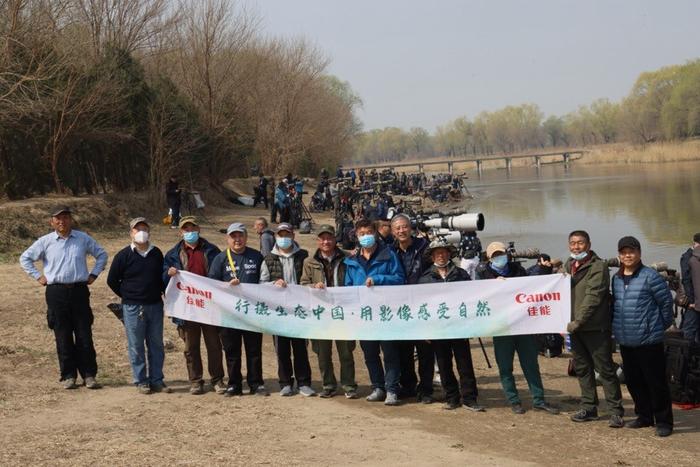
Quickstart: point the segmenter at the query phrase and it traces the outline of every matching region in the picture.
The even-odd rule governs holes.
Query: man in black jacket
[[[422,340],[415,341],[399,341],[401,366],[401,375],[400,380],[402,397],[411,397],[415,395],[418,401],[428,404],[434,402],[432,382],[434,374],[434,368],[435,358],[432,346],[428,341]],[[393,247],[403,267],[406,279],[406,284],[417,284],[424,271],[430,266],[430,258],[424,254],[429,242],[425,239],[413,236],[410,220],[405,214],[398,214],[391,219],[391,230],[395,241]],[[414,348],[418,356],[418,371],[420,378],[420,383],[415,371]]]
[[[161,295],[164,289],[161,277],[163,265],[163,253],[149,241],[150,228],[145,218],[139,216],[130,222],[131,244],[120,251],[115,255],[108,274],[107,283],[111,290],[122,299],[123,319],[127,337],[129,359],[132,371],[133,381],[140,393],[147,394],[154,392],[170,392],[163,381],[164,348],[163,343],[163,304]]]
[[[700,311],[696,306],[695,284],[700,282],[700,233],[696,233],[693,238],[693,245],[682,255],[680,260],[682,285],[687,299],[681,327],[684,338],[700,343]]]
[[[432,343],[440,372],[442,387],[445,394],[446,409],[451,410],[458,408],[463,405],[471,411],[481,412],[486,410],[477,403],[478,392],[469,343],[469,339],[442,339],[432,341]],[[432,242],[427,249],[433,263],[431,267],[422,275],[419,281],[420,284],[453,282],[470,280],[469,274],[464,270],[455,266],[452,260],[458,252],[454,246],[437,240]],[[456,363],[459,376],[459,384],[454,374],[452,365],[453,355]]]
[[[241,354],[241,344],[245,346],[247,375],[247,381],[251,394],[269,396],[264,386],[262,364],[262,333],[223,327],[220,330],[221,340],[225,354],[228,374],[228,386],[223,396],[229,397],[242,394]],[[229,282],[233,287],[243,283],[259,283],[260,273],[263,260],[263,256],[257,250],[247,247],[247,231],[243,223],[233,223],[227,228],[226,239],[228,248],[216,256],[209,269],[208,278]]]

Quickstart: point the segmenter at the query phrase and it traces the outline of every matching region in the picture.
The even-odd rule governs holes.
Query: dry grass
[[[700,160],[700,140],[690,140],[682,142],[667,142],[653,143],[645,145],[613,144],[591,148],[589,153],[585,155],[579,163],[584,164],[626,164],[657,163],[678,162]]]

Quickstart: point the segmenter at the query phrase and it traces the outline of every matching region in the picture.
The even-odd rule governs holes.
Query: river
[[[578,165],[574,162],[567,170],[562,164],[543,165],[539,172],[534,168],[513,168],[510,174],[503,170],[484,171],[482,179],[474,177],[465,181],[475,199],[470,202],[470,212],[482,212],[485,216],[485,230],[480,235],[484,248],[492,240],[514,241],[517,249],[535,247],[555,257],[563,258],[568,255],[567,234],[574,229],[585,229],[592,237],[592,249],[601,257],[617,256],[617,240],[624,235],[633,235],[641,241],[643,259],[647,264],[658,261],[667,261],[672,268],[677,268],[680,255],[692,242],[692,235],[700,229],[700,162],[679,163],[595,166]]]

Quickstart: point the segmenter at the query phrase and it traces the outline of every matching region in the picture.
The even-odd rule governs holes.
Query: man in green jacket
[[[571,335],[571,340],[575,371],[578,377],[581,390],[581,409],[570,418],[576,422],[584,422],[598,419],[598,399],[596,385],[595,370],[599,373],[610,414],[609,426],[615,428],[625,426],[622,417],[624,413],[620,385],[612,358],[613,347],[611,330],[612,318],[610,307],[610,278],[607,264],[592,251],[590,237],[586,231],[576,230],[569,235],[568,243],[571,254],[564,267],[567,274],[571,274],[572,288],[572,321],[568,323],[567,330]]]
[[[300,284],[320,289],[327,287],[335,287],[344,285],[346,267],[344,260],[346,256],[344,252],[336,247],[336,238],[335,229],[329,225],[321,225],[318,232],[318,248],[313,256],[307,258],[304,262]],[[323,399],[333,397],[337,391],[337,385],[332,359],[332,340],[312,339],[312,348],[318,357],[320,370],[323,382],[323,389],[320,395]],[[355,367],[353,353],[356,346],[356,341],[335,340],[340,363],[340,380],[347,399],[357,399],[357,384],[355,380]]]

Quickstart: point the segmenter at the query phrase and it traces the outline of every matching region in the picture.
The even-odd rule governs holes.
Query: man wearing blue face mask
[[[610,415],[609,426],[613,428],[620,428],[624,426],[621,390],[612,356],[613,349],[612,336],[612,315],[610,307],[610,277],[607,264],[592,251],[590,237],[586,231],[576,230],[569,235],[568,244],[571,255],[564,265],[565,272],[571,274],[572,292],[572,321],[568,323],[567,330],[570,334],[575,371],[581,388],[581,409],[571,417],[572,421],[584,422],[598,419],[598,401],[595,372],[599,373]]]
[[[226,386],[223,382],[224,374],[222,350],[218,327],[206,324],[176,319],[172,319],[178,326],[178,333],[185,343],[185,349],[184,353],[187,365],[189,380],[191,384],[190,393],[194,395],[204,394],[203,369],[200,348],[200,340],[203,335],[207,352],[208,368],[211,379],[211,384],[216,393],[223,394],[226,390]],[[221,250],[200,236],[200,228],[195,217],[187,216],[180,219],[179,228],[183,240],[177,243],[164,257],[163,278],[166,288],[172,276],[176,275],[180,269],[206,277],[208,275],[209,267]]]
[[[265,256],[261,269],[260,278],[260,283],[269,283],[279,287],[285,287],[289,284],[300,284],[304,261],[308,256],[307,250],[301,249],[294,239],[294,230],[292,225],[288,223],[280,223],[276,229],[275,246],[269,254]],[[299,393],[306,397],[315,396],[316,392],[311,387],[311,372],[306,339],[281,336],[273,336],[278,359],[278,375],[281,389],[280,396],[292,396],[294,392],[294,378],[296,377]],[[292,351],[295,359],[292,364]]]
[[[346,265],[345,286],[402,285],[405,281],[405,276],[403,268],[395,252],[387,246],[377,242],[377,234],[374,223],[366,218],[356,222],[355,228],[360,248],[354,255],[348,257],[344,260]],[[398,396],[400,375],[400,349],[397,341],[360,341],[368,370],[373,391],[367,398],[368,402],[384,400],[386,405],[394,406],[399,404]],[[380,350],[384,357],[384,368],[380,357]]]
[[[493,345],[502,387],[514,414],[524,414],[525,412],[518,394],[513,373],[513,364],[515,353],[517,352],[521,368],[526,379],[533,399],[533,409],[558,415],[559,410],[545,401],[543,385],[538,363],[538,350],[534,335],[514,335],[512,336],[493,336]],[[506,247],[502,242],[492,242],[486,249],[488,262],[479,264],[476,270],[476,280],[489,279],[500,279],[527,276],[526,272],[520,263],[509,260]]]

